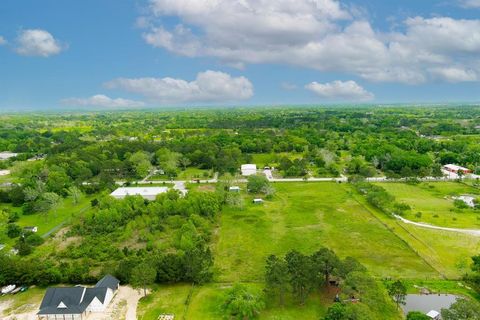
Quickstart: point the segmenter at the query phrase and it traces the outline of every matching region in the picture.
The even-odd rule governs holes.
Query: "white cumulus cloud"
[[[48,57],[54,55],[59,54],[64,48],[60,42],[54,38],[52,34],[47,31],[39,29],[29,29],[21,31],[16,40],[17,43],[16,52],[21,55],[30,56],[35,56]]]
[[[198,73],[195,80],[191,81],[167,77],[165,78],[136,78],[132,79],[126,78],[121,78],[115,79],[105,84],[107,88],[112,88],[122,89],[126,91],[143,95],[153,101],[164,103],[200,103],[223,102],[236,101],[248,99],[253,96],[253,85],[246,77],[233,77],[226,73],[208,70],[208,71]]]
[[[143,102],[119,98],[114,99],[102,94],[98,94],[87,98],[68,98],[61,101],[63,105],[74,106],[102,107],[109,108],[122,108],[137,107],[141,107],[145,105]]]
[[[311,82],[304,87],[317,95],[321,97],[329,100],[346,101],[368,101],[374,99],[374,95],[363,88],[354,81],[341,81],[337,80],[332,82],[322,84],[317,82]]]
[[[0,46],[3,45],[5,45],[7,42],[7,40],[2,36],[0,36]]]
[[[478,80],[477,75],[474,71],[470,70],[465,70],[461,68],[449,67],[441,68],[433,69],[429,72],[436,75],[438,78],[448,82],[461,82],[476,81]]]
[[[359,18],[355,11],[335,0],[150,0],[150,16],[143,35],[144,40],[151,45],[183,56],[196,57],[200,56],[213,57],[228,65],[241,67],[246,64],[267,63],[289,64],[329,72],[339,72],[359,76],[370,81],[415,84],[431,81],[469,81],[480,73],[480,19],[456,19],[448,17],[411,17],[403,21],[398,31],[385,31],[374,29],[366,17]],[[437,70],[452,68],[467,70],[468,76],[447,77]],[[162,24],[164,17],[175,17],[180,23],[170,28]]]

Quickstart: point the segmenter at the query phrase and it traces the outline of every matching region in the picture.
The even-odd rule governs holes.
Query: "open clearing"
[[[467,195],[479,196],[480,190],[458,182],[438,182],[422,183],[415,185],[391,182],[378,184],[384,188],[400,202],[408,204],[412,209],[404,215],[406,219],[417,222],[423,222],[438,226],[469,229],[480,229],[480,211],[469,208],[467,209],[458,209],[454,207],[452,196]]]
[[[253,196],[245,195],[245,209],[225,208],[220,219],[220,225],[214,245],[215,261],[215,283],[200,287],[193,288],[189,285],[157,286],[151,296],[141,300],[138,312],[141,319],[156,319],[160,313],[174,313],[178,318],[193,319],[218,319],[222,317],[219,308],[223,292],[236,282],[241,282],[256,290],[262,290],[265,259],[270,254],[283,255],[292,248],[307,253],[313,252],[322,246],[332,248],[340,257],[353,256],[363,262],[376,278],[398,277],[436,281],[441,278],[440,274],[410,247],[407,243],[380,220],[362,203],[357,201],[349,185],[332,183],[303,183],[275,183],[276,194],[273,200],[267,201],[262,205],[255,205],[250,202]],[[311,295],[306,305],[302,307],[288,298],[285,307],[267,304],[267,308],[261,313],[260,319],[319,319],[334,298],[327,294],[323,296]]]
[[[83,197],[78,204],[73,204],[71,199],[67,199],[63,200],[56,211],[50,210],[47,215],[38,214],[26,215],[22,214],[21,207],[14,207],[9,204],[0,205],[0,209],[6,209],[19,214],[19,219],[17,223],[20,227],[33,226],[38,226],[38,234],[45,237],[51,233],[58,231],[63,226],[73,219],[77,218],[90,208],[90,197]],[[9,247],[14,245],[14,240],[6,237],[1,241],[9,246]]]
[[[462,277],[469,268],[471,261],[470,257],[478,253],[480,249],[480,237],[448,231],[434,230],[416,226],[404,223],[397,219],[380,211],[366,203],[364,198],[356,194],[354,196],[356,200],[364,205],[366,209],[380,221],[413,249],[421,258],[438,271],[443,278],[458,279]],[[418,280],[423,277],[417,277]]]
[[[217,244],[215,248],[215,261],[217,280],[222,282],[249,281],[262,281],[266,256],[272,254],[282,255],[293,248],[306,253],[311,253],[323,246],[331,248],[341,257],[353,256],[363,263],[376,277],[393,277],[414,278],[437,277],[438,273],[422,260],[409,246],[383,225],[360,204],[352,198],[349,186],[335,183],[278,183],[274,185],[277,190],[274,201],[266,201],[264,205],[253,205],[247,200],[246,210],[225,209],[221,217],[221,227]]]

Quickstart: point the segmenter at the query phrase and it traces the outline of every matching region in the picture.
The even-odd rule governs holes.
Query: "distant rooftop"
[[[463,170],[461,171],[469,170],[469,169],[464,167],[453,164],[448,164],[443,166],[445,167],[443,168],[446,168],[454,170]]]
[[[242,164],[241,167],[241,171],[243,176],[247,176],[256,174],[257,167],[256,164]]]
[[[129,195],[139,195],[145,198],[145,199],[154,200],[157,195],[162,193],[166,193],[168,191],[168,187],[121,187],[112,192],[111,195],[112,196],[116,198],[123,198]]]

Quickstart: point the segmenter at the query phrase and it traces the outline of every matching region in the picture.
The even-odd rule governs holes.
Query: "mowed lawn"
[[[274,185],[277,191],[273,200],[261,205],[250,204],[251,196],[246,196],[246,208],[242,210],[229,208],[225,209],[221,217],[221,225],[214,250],[215,256],[215,280],[222,282],[254,282],[263,280],[265,260],[270,254],[283,255],[293,248],[309,255],[323,246],[333,249],[340,257],[352,256],[361,261],[376,277],[426,278],[435,278],[440,275],[426,263],[403,241],[388,229],[351,196],[349,186],[341,184],[327,183],[278,183]]]
[[[480,196],[480,190],[458,182],[437,182],[421,183],[417,185],[413,185],[402,183],[392,183],[378,184],[383,187],[399,201],[407,204],[413,209],[405,214],[405,218],[414,221],[424,222],[440,226],[451,227],[480,229],[480,211],[473,209],[458,209],[454,207],[452,196],[467,195]]]
[[[46,214],[38,213],[30,215],[23,215],[20,207],[15,207],[6,204],[0,205],[0,209],[7,209],[19,213],[19,219],[16,223],[21,227],[32,226],[36,226],[38,229],[38,234],[43,236],[51,232],[55,232],[62,226],[70,222],[72,218],[76,218],[90,208],[90,203],[91,197],[83,197],[78,204],[73,204],[72,199],[63,199],[56,210],[51,210]],[[5,244],[12,246],[17,239],[13,239],[5,238]]]

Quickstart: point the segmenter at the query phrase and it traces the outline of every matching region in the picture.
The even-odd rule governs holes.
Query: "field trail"
[[[405,223],[425,228],[434,229],[438,230],[455,232],[480,237],[480,230],[472,229],[467,229],[453,228],[443,227],[432,225],[426,223],[416,222],[409,220],[397,215],[393,215],[396,216],[394,217]]]

